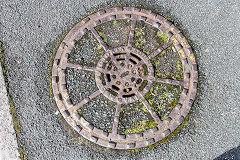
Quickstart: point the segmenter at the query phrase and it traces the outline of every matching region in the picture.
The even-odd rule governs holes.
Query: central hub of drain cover
[[[153,67],[149,59],[145,54],[138,50],[132,47],[128,46],[129,47],[119,47],[112,50],[107,51],[103,58],[100,59],[96,67],[95,76],[98,87],[104,96],[113,101],[122,104],[132,103],[140,98],[139,92],[144,94],[149,91],[154,75]]]
[[[52,87],[55,100],[58,107],[65,120],[81,135],[85,138],[95,143],[105,147],[116,149],[132,149],[145,147],[153,144],[165,138],[181,124],[189,113],[197,92],[198,74],[196,61],[192,50],[186,39],[183,35],[173,24],[163,17],[152,12],[144,9],[129,7],[118,7],[99,11],[85,18],[73,27],[65,37],[58,48],[54,61],[52,71]],[[91,110],[94,110],[89,114],[85,113]],[[107,120],[111,121],[103,125]],[[75,76],[77,71],[79,76]],[[132,107],[133,105],[133,109],[127,110]]]

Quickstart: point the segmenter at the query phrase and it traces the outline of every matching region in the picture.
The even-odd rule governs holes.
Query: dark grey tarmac
[[[239,70],[240,64],[240,4],[238,0],[173,0],[164,1],[156,0],[132,1],[124,0],[116,1],[94,0],[69,1],[61,0],[38,1],[32,0],[1,0],[0,5],[0,40],[3,41],[8,69],[9,90],[14,102],[21,126],[21,140],[25,155],[29,159],[106,159],[214,159],[231,149],[236,148],[240,145],[240,98],[239,94],[240,86]],[[178,136],[172,139],[166,144],[158,146],[151,150],[145,150],[139,153],[135,153],[123,151],[118,152],[111,150],[101,148],[90,143],[84,142],[79,145],[75,142],[76,136],[72,136],[69,128],[65,126],[61,116],[54,113],[58,110],[50,99],[49,76],[49,62],[54,49],[62,35],[85,15],[99,8],[107,8],[119,3],[128,4],[132,6],[140,4],[147,8],[156,10],[165,16],[169,16],[189,37],[193,42],[193,47],[196,52],[199,70],[199,90],[198,97],[194,104],[189,126],[184,128]]]

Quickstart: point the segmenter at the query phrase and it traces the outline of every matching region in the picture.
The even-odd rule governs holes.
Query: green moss
[[[80,109],[77,110],[77,111],[80,116],[84,115],[83,114],[82,110]]]
[[[144,120],[142,121],[138,124],[133,125],[131,128],[132,129],[128,129],[123,133],[126,134],[131,134],[136,133],[143,132],[147,130],[155,127],[156,125],[157,127],[157,123],[154,121],[150,121]]]
[[[143,105],[142,109],[145,113],[149,113],[146,107],[144,106]]]
[[[141,28],[136,27],[134,31],[134,36],[136,40],[135,42],[135,46],[138,48],[142,48],[140,47],[146,43],[146,39],[144,38],[145,34],[144,29],[145,31],[145,27]]]
[[[139,91],[142,91],[144,89],[148,82],[147,80],[144,80],[139,88]]]
[[[167,16],[164,17],[167,19],[167,20],[172,22],[173,20],[171,17]]]
[[[10,111],[13,119],[13,125],[16,135],[16,136],[18,147],[19,152],[21,160],[22,160],[26,159],[26,155],[24,154],[23,149],[21,144],[20,139],[21,128],[20,123],[18,119],[18,115],[17,115],[13,101],[9,93],[9,84],[7,78],[7,66],[5,62],[4,51],[2,48],[2,43],[0,40],[0,57],[1,65],[3,72],[4,79],[8,96],[9,103],[10,107]]]
[[[104,43],[107,43],[107,40],[106,35],[99,31],[98,30],[99,35],[103,40]]]
[[[147,55],[148,55],[152,54],[148,51],[144,51],[146,50],[142,51]]]
[[[181,93],[182,89],[181,87],[178,87],[167,84],[163,84],[155,82],[154,82],[148,93],[144,96],[146,100],[147,100],[149,104],[158,115],[159,117],[163,117],[166,118],[164,116],[168,117],[168,113],[177,105],[179,98],[179,94]]]
[[[20,122],[19,122],[17,114],[15,109],[14,104],[10,96],[9,95],[9,100],[10,108],[13,119],[14,130],[15,130],[17,137],[16,135],[17,139],[17,143],[19,148],[19,152],[20,154],[21,160],[26,159],[26,155],[25,157],[22,146],[20,141],[20,137],[21,129]]]
[[[163,121],[167,119],[168,117],[169,116],[164,116],[160,119]]]
[[[117,24],[117,20],[114,20],[113,23],[115,26]]]
[[[138,149],[140,148],[136,149],[129,150],[127,151],[136,152],[140,152],[147,149],[151,149],[161,144],[166,144],[169,140],[174,138],[177,137],[177,136],[183,128],[187,127],[189,124],[189,118],[191,114],[192,110],[190,110],[189,114],[187,116],[180,126],[173,132],[171,133],[166,137],[160,141],[152,145],[142,148]]]
[[[157,35],[159,38],[161,44],[163,44],[168,43],[169,39],[169,36],[168,36],[162,32],[160,30],[159,32],[158,30]]]
[[[180,74],[176,74],[176,78],[179,79],[183,80],[183,72],[184,74],[183,70],[182,63],[180,58],[178,58],[177,64],[177,68],[180,72]]]
[[[2,42],[0,42],[0,59],[2,66],[3,73],[6,74],[7,70],[7,67],[5,63],[3,50],[2,47]],[[9,83],[7,82],[6,82],[7,84]]]
[[[146,64],[142,65],[144,71],[144,75],[147,76],[148,76],[149,72],[148,73],[148,68]]]
[[[151,106],[153,106],[153,101],[154,103],[155,98],[151,98],[153,99],[149,99],[148,102],[150,105]]]
[[[138,8],[142,8],[142,5],[140,4],[136,4],[136,6],[134,7]]]
[[[178,99],[176,99],[172,101],[171,105],[170,105],[172,109],[178,104]]]
[[[125,5],[121,4],[114,4],[113,8],[114,7],[123,7]]]
[[[104,8],[100,8],[97,10],[93,11],[88,15],[91,15],[99,11],[104,10]]]

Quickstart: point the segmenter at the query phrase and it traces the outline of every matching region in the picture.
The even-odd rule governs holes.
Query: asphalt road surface
[[[239,159],[240,131],[240,98],[239,94],[240,86],[239,70],[240,64],[240,4],[238,0],[173,0],[129,1],[125,0],[117,1],[93,0],[70,1],[60,0],[39,1],[35,0],[1,0],[0,5],[0,40],[3,41],[8,69],[9,90],[14,102],[21,126],[21,141],[25,154],[28,159],[129,159],[212,159],[216,158]],[[49,60],[58,41],[63,34],[83,16],[99,8],[107,8],[119,3],[128,4],[133,6],[137,4],[142,4],[146,7],[154,9],[166,16],[170,16],[173,20],[189,37],[193,42],[193,47],[196,53],[199,71],[199,80],[200,84],[198,97],[194,104],[193,111],[190,117],[190,123],[177,137],[172,139],[166,144],[158,146],[151,150],[145,150],[139,153],[125,152],[118,152],[111,150],[107,150],[91,144],[82,143],[81,145],[76,144],[75,138],[64,124],[61,116],[55,114],[57,109],[49,97],[50,92],[49,83]],[[237,154],[228,157],[223,153],[230,150],[233,149]]]

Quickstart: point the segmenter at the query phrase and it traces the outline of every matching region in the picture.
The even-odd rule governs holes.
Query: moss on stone
[[[93,11],[88,15],[91,15],[98,12],[99,11],[104,10],[104,8],[100,8],[97,10]]]
[[[145,34],[144,30],[145,28],[146,27],[140,28],[136,27],[134,31],[134,35],[136,39],[135,44],[135,46],[138,48],[142,48],[140,47],[146,43],[146,39],[144,38]]]
[[[158,30],[157,35],[159,39],[161,44],[163,44],[168,43],[169,39],[169,36],[168,36],[162,32],[160,30],[159,32]]]
[[[123,7],[125,5],[121,4],[114,4],[113,8],[114,7]]]
[[[147,149],[151,149],[161,144],[165,144],[170,140],[176,137],[177,137],[181,130],[189,125],[189,118],[191,114],[192,110],[191,109],[188,115],[187,115],[185,119],[177,129],[171,133],[166,137],[158,142],[152,145],[142,148],[132,149],[131,149],[127,151],[134,152],[138,152],[136,153],[143,151]]]
[[[82,110],[80,109],[77,110],[77,111],[80,116],[84,115],[83,114]]]
[[[164,119],[163,117],[168,117],[168,115],[171,111],[177,104],[179,99],[180,93],[182,92],[182,88],[178,86],[174,86],[169,84],[163,84],[155,82],[154,82],[148,93],[144,96],[145,98],[153,109],[157,114],[160,117]]]
[[[142,51],[147,55],[148,55],[152,54],[148,51],[144,51],[146,50]]]
[[[103,40],[104,43],[107,43],[107,40],[106,35],[99,31],[98,30],[99,35]]]
[[[156,125],[157,127],[157,123],[156,122],[151,120],[151,121],[144,120],[142,121],[138,124],[134,124],[131,128],[132,129],[128,129],[123,133],[126,134],[131,134],[136,133],[143,132],[147,130],[155,127]]]
[[[21,142],[20,143],[20,138],[21,128],[20,123],[18,119],[18,115],[17,115],[13,100],[12,99],[11,95],[9,93],[9,84],[7,78],[7,66],[5,62],[4,50],[2,48],[2,43],[0,40],[0,56],[1,66],[3,71],[3,75],[7,92],[9,104],[10,106],[10,110],[13,120],[13,126],[16,134],[16,138],[18,146],[18,148],[21,160],[27,159],[26,155],[24,153]]]

